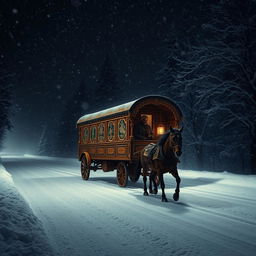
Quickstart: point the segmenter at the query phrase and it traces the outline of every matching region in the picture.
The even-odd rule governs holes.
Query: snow
[[[0,236],[0,255],[3,256],[16,255],[14,256],[25,255],[57,255],[53,253],[42,227],[41,223],[18,192],[13,183],[12,177],[4,168],[0,163]]]
[[[102,171],[92,172],[89,181],[81,180],[78,160],[72,159],[41,157],[28,155],[19,157],[9,156],[2,156],[3,164],[13,178],[15,185],[42,223],[51,245],[61,255],[154,255],[233,255],[255,255],[256,243],[256,186],[256,177],[252,175],[245,176],[228,173],[214,173],[203,171],[180,170],[181,182],[180,202],[173,202],[172,197],[175,187],[175,181],[169,174],[165,175],[167,203],[161,202],[161,193],[157,195],[143,196],[143,189],[142,178],[136,183],[129,183],[126,188],[120,188],[116,183],[115,172],[103,173]],[[5,173],[6,179],[11,178]],[[9,194],[3,190],[4,195]]]
[[[95,113],[85,115],[80,118],[77,122],[77,124],[87,121],[92,120],[96,118],[98,118],[110,115],[114,113],[122,113],[120,112],[128,111],[136,101],[136,100],[121,105],[110,108],[100,111],[99,111]]]
[[[109,116],[115,114],[131,111],[132,107],[134,107],[137,103],[147,99],[148,98],[155,98],[153,97],[159,98],[163,100],[167,100],[169,104],[173,104],[178,114],[182,116],[180,109],[168,98],[164,96],[158,95],[148,95],[132,101],[113,107],[100,111],[94,113],[83,115],[85,116],[80,117],[76,124],[78,124],[100,118]]]
[[[14,8],[13,10],[12,8],[12,12],[13,14],[17,14],[18,13],[18,9]]]

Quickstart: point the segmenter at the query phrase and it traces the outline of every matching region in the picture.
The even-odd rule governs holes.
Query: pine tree
[[[11,98],[12,100],[11,92],[11,88],[10,81],[11,75],[7,74],[7,73],[0,65],[0,147],[1,149],[6,130],[11,130],[12,125],[11,124],[10,118]]]
[[[52,142],[49,132],[48,125],[43,125],[41,134],[39,140],[37,151],[38,156],[39,155],[48,156],[52,154],[52,145],[51,140]]]
[[[86,85],[84,81],[81,81],[80,85],[65,106],[63,114],[58,126],[57,130],[55,148],[55,154],[63,156],[76,156],[77,150],[78,132],[76,128],[76,123],[81,116],[91,111],[91,106],[92,101],[91,90]]]
[[[99,79],[97,83],[97,88],[95,92],[94,101],[95,105],[94,106],[94,110],[97,111],[101,110],[105,108],[111,107],[119,104],[120,100],[122,97],[121,93],[121,89],[118,87],[117,78],[111,63],[109,56],[107,55],[104,60],[101,71]]]
[[[211,86],[201,91],[203,99],[207,101],[211,98],[215,99],[216,107],[209,110],[208,115],[216,110],[221,111],[223,118],[221,124],[222,128],[229,131],[240,131],[239,135],[234,138],[235,141],[240,140],[240,144],[236,149],[241,158],[241,150],[249,152],[249,156],[251,164],[251,172],[256,174],[256,36],[256,19],[255,15],[256,1],[247,0],[238,2],[234,1],[223,0],[218,4],[211,6],[211,12],[213,16],[209,23],[204,25],[204,27],[210,37],[205,48],[207,52],[205,54],[208,58],[206,64],[212,66],[211,71],[207,73],[207,79],[212,81]],[[243,140],[249,136],[248,147],[243,147],[247,144]]]
[[[190,101],[185,97],[190,95],[194,99],[191,114],[197,117],[196,119],[189,115],[186,118],[190,124],[197,123],[195,131],[209,131],[204,139],[200,132],[198,138],[206,144],[215,145],[216,154],[225,155],[229,152],[235,152],[240,156],[241,162],[244,160],[240,150],[250,152],[251,164],[251,172],[255,173],[256,169],[256,60],[256,38],[252,35],[256,34],[256,23],[255,14],[256,2],[247,0],[240,3],[224,0],[219,3],[211,6],[210,13],[212,17],[207,24],[203,24],[205,40],[195,40],[186,46],[183,55],[175,52],[170,53],[169,62],[174,69],[169,67],[164,76],[165,80],[163,88],[169,88],[169,92],[176,93],[181,96],[180,104],[187,107]],[[244,141],[250,142],[246,149]],[[187,115],[190,112],[185,111]],[[194,131],[191,127],[190,131]]]
[[[211,118],[204,113],[205,107],[201,102],[202,100],[198,92],[201,81],[196,79],[198,71],[193,69],[194,67],[193,63],[200,57],[200,53],[195,50],[194,46],[199,40],[190,36],[185,41],[183,35],[179,37],[174,37],[174,30],[168,43],[168,56],[167,63],[161,72],[159,77],[160,81],[160,89],[161,93],[171,98],[182,110],[184,117],[183,125],[184,125],[183,135],[184,139],[184,150],[183,158],[187,158],[190,154],[189,164],[191,169],[192,159],[194,156],[196,163],[196,168],[202,169],[205,168],[204,161],[204,152],[206,147],[211,143],[208,132]]]

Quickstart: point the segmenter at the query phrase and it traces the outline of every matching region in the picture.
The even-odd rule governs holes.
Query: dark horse
[[[146,196],[148,196],[147,187],[147,174],[149,174],[150,183],[149,186],[149,192],[152,193],[157,194],[158,190],[157,189],[156,177],[158,176],[162,191],[162,202],[167,202],[168,201],[166,197],[164,189],[165,189],[164,179],[163,178],[163,174],[168,172],[172,174],[176,180],[176,187],[175,192],[173,195],[173,199],[178,202],[179,196],[179,192],[180,178],[178,174],[177,165],[179,161],[178,157],[182,154],[182,138],[181,134],[182,130],[170,128],[159,140],[156,146],[158,146],[160,151],[160,156],[155,160],[145,155],[145,151],[147,146],[141,151],[141,155],[140,157],[141,163],[143,170],[144,194]],[[152,190],[152,180],[154,184],[154,190]]]

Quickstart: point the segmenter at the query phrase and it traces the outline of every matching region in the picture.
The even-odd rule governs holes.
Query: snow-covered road
[[[182,182],[179,202],[173,202],[172,195],[174,191],[175,181],[169,174],[165,176],[168,203],[160,202],[161,195],[144,197],[142,187],[142,178],[136,183],[129,183],[127,188],[120,188],[116,183],[115,172],[105,173],[101,171],[92,172],[89,181],[83,181],[80,176],[79,162],[75,159],[68,159],[36,157],[2,157],[3,164],[12,177],[19,191],[28,202],[33,211],[42,222],[51,244],[61,256],[92,255],[212,255],[244,255],[248,256],[255,255],[256,247],[256,176],[249,176],[235,175],[227,173],[218,173],[187,171],[180,171]]]

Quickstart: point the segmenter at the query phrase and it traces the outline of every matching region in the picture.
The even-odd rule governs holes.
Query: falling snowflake
[[[89,108],[89,104],[86,102],[82,102],[81,106],[83,110],[87,110]]]
[[[81,4],[82,4],[80,0],[71,0],[71,4],[75,7],[77,8],[81,6]]]

